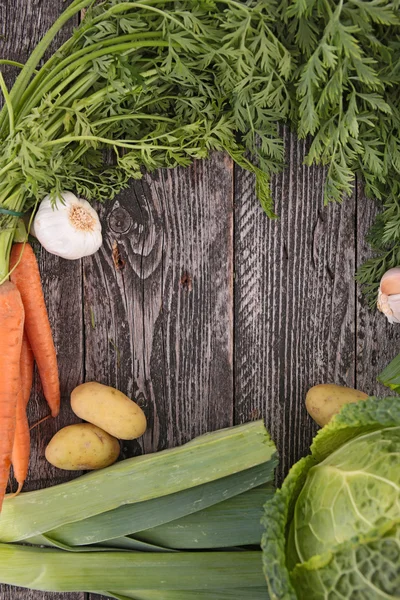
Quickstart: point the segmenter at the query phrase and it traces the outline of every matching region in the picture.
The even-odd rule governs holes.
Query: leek
[[[251,588],[261,588],[265,585],[260,551],[164,553],[118,552],[91,552],[79,553],[10,544],[0,544],[0,583],[18,586],[42,591],[65,592],[112,590],[123,595],[125,590],[131,590],[132,595],[137,590],[192,590],[216,591],[242,588],[248,591],[248,598],[252,598]]]
[[[52,539],[48,536],[43,534],[42,535],[34,536],[25,541],[32,545],[37,545],[64,550],[71,552],[116,551],[127,550],[143,552],[178,552],[175,550],[140,541],[129,537],[122,537],[107,541],[107,546],[101,544],[78,546],[70,546],[61,542]]]
[[[233,498],[217,504],[204,510],[169,523],[135,534],[134,539],[139,541],[179,550],[225,548],[235,546],[260,545],[263,529],[261,522],[265,501],[273,496],[274,490],[272,486],[261,486]]]
[[[87,474],[72,481],[49,488],[21,494],[17,497],[5,499],[0,520],[0,542],[20,541],[44,533],[71,522],[75,522],[129,504],[133,504],[169,495],[216,480],[270,461],[274,464],[275,448],[261,420],[203,435],[180,447],[122,461],[105,469]]]
[[[276,463],[274,459],[269,462],[223,478],[173,494],[134,504],[129,504],[114,510],[79,521],[65,525],[45,533],[52,540],[71,546],[77,546],[89,544],[102,543],[108,540],[122,537],[167,523],[198,511],[242,493],[254,487],[272,480]]]
[[[166,523],[160,526],[140,531],[134,536],[125,536],[107,540],[94,546],[90,545],[71,546],[52,537],[48,534],[33,537],[26,540],[31,544],[48,546],[70,551],[91,551],[95,549],[105,551],[109,549],[131,550],[145,552],[164,552],[181,550],[210,549],[218,549],[254,545],[260,546],[262,531],[261,520],[265,501],[273,496],[274,490],[273,485],[263,485],[209,507],[205,509]],[[81,521],[80,526],[85,530],[85,521]]]
[[[106,596],[110,596],[118,600],[268,600],[268,594],[266,586],[258,588],[251,588],[247,589],[243,588],[212,591],[202,591],[198,590],[190,591],[186,590],[182,591],[149,590],[132,592],[126,591],[123,595],[110,592],[100,592]]]

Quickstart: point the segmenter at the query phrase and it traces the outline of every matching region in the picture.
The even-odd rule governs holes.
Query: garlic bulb
[[[377,306],[379,310],[385,314],[390,323],[400,323],[400,267],[396,267],[387,271],[383,276],[380,283]]]
[[[80,199],[70,192],[62,192],[62,198],[53,206],[50,197],[46,196],[41,203],[33,222],[32,233],[48,252],[72,260],[77,259],[94,254],[100,247],[102,243],[101,225],[97,213],[86,200]]]

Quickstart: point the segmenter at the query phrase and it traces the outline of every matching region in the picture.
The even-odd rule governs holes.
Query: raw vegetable
[[[15,424],[15,431],[11,461],[12,463],[14,476],[18,484],[18,488],[14,495],[18,495],[21,491],[27,475],[29,465],[30,449],[30,432],[26,409],[26,405],[21,382],[17,397]]]
[[[116,593],[102,592],[102,593],[118,600],[240,600],[244,599],[253,600],[267,600],[267,591],[265,586],[258,588],[251,587],[251,591],[245,588],[241,588],[225,590],[219,590],[215,592],[210,590],[204,591],[187,591],[189,590],[181,591],[145,590],[135,591],[131,593],[128,591],[124,591],[124,596]]]
[[[120,452],[119,441],[98,427],[89,423],[82,423],[68,426],[61,429],[53,436],[46,448],[45,453],[45,457],[51,464],[60,469],[69,470],[91,470],[104,468],[114,463],[117,459]]]
[[[33,377],[34,360],[31,348],[25,332],[24,331],[22,342],[20,361],[20,373],[21,387],[17,399],[16,427],[12,455],[12,462],[14,477],[19,485],[15,495],[18,495],[22,489],[24,483],[28,472],[30,453],[30,432],[27,414],[27,406],[31,392]]]
[[[22,540],[48,531],[69,523],[112,510],[129,503],[133,504],[160,497],[198,486],[271,461],[265,468],[269,474],[275,465],[275,448],[268,435],[262,422],[254,422],[201,436],[181,447],[122,461],[105,469],[87,474],[69,482],[46,489],[21,494],[16,498],[5,500],[0,521],[0,540],[9,542]]]
[[[317,435],[311,448],[311,454],[293,466],[282,487],[266,505],[264,520],[266,531],[263,537],[264,568],[271,599],[304,599],[311,600],[339,596],[344,599],[363,598],[398,598],[400,593],[399,569],[400,553],[400,398],[370,398],[354,404],[347,404]]]
[[[265,586],[258,588],[253,587],[249,590],[244,588],[238,588],[234,590],[219,590],[215,592],[209,590],[205,591],[181,591],[175,590],[173,591],[147,590],[134,591],[131,595],[129,591],[125,591],[123,596],[119,594],[106,592],[101,592],[105,595],[109,595],[118,600],[240,600],[244,599],[253,600],[267,600],[267,592]]]
[[[90,591],[94,592],[108,589],[123,594],[125,590],[149,590],[156,589],[185,591],[244,589],[248,600],[252,600],[251,589],[265,586],[261,564],[261,551],[219,552],[161,553],[109,552],[68,553],[57,550],[25,547],[14,545],[0,545],[0,579],[2,583],[48,591]]]
[[[4,282],[0,287],[0,372],[1,376],[0,395],[0,426],[1,430],[0,441],[0,509],[1,509],[8,481],[15,434],[17,397],[21,387],[20,372],[20,361],[24,323],[24,309],[20,294],[16,286],[10,282]]]
[[[9,507],[22,506],[21,513],[15,512],[8,524],[4,523],[5,509],[0,524],[9,539],[10,527],[35,530],[43,519],[54,521],[54,513],[60,511],[66,524],[72,515],[66,509],[66,500],[77,505],[83,517],[91,498],[122,503],[120,507],[103,514],[105,527],[117,531],[121,521],[119,511],[129,509],[131,514],[125,517],[125,527],[136,528],[137,536],[114,537],[96,546],[73,546],[57,540],[57,530],[22,536],[25,542],[41,546],[0,544],[0,582],[47,591],[85,591],[99,593],[120,599],[154,598],[219,599],[259,599],[268,596],[262,570],[261,553],[258,549],[261,537],[260,517],[265,499],[273,494],[272,486],[254,487],[271,479],[275,465],[275,449],[261,421],[205,435],[180,448],[122,462],[101,471],[111,487],[97,485],[99,474],[93,473],[58,487],[55,506],[46,501],[46,492],[51,494],[51,489],[36,493],[26,493],[6,503]],[[140,539],[155,536],[162,538],[164,546]],[[179,552],[175,549],[187,547],[193,550],[201,548],[213,551]],[[85,531],[86,518],[75,524],[77,531]],[[131,469],[120,468],[129,464]]]
[[[386,272],[381,279],[378,294],[378,301],[377,305],[379,310],[385,314],[390,323],[400,323],[400,267],[395,267]]]
[[[71,407],[74,413],[82,419],[96,425],[113,436],[120,439],[127,440],[137,439],[143,435],[146,430],[147,424],[146,416],[141,408],[133,401],[120,391],[112,387],[95,382],[87,382],[76,387],[71,394]]]
[[[22,344],[20,360],[20,369],[22,388],[24,401],[26,407],[28,403],[32,389],[33,378],[34,360],[32,350],[26,333],[24,329]]]
[[[20,291],[25,312],[25,329],[38,369],[45,397],[50,408],[53,418],[58,415],[60,408],[60,388],[56,353],[41,284],[39,269],[35,255],[30,244],[13,244],[11,255],[11,280]]]
[[[63,192],[54,204],[50,196],[46,196],[41,202],[34,219],[31,232],[39,241],[48,252],[72,260],[91,255],[99,249],[102,243],[101,225],[97,213],[86,200],[80,199],[70,192]]]
[[[378,381],[384,385],[400,394],[400,354],[391,361],[391,362],[383,371],[378,377]]]
[[[127,536],[108,540],[106,544],[101,544],[78,546],[74,546],[72,547],[51,538],[46,534],[40,534],[42,535],[33,536],[25,541],[31,545],[37,545],[64,550],[70,552],[82,552],[107,551],[134,550],[140,552],[176,552],[175,550],[141,542],[131,537]]]
[[[276,464],[275,459],[270,459],[267,463],[263,463],[253,468],[236,471],[232,474],[207,483],[184,489],[182,491],[135,504],[128,504],[83,520],[66,524],[45,533],[47,538],[67,546],[79,546],[93,544],[109,545],[111,540],[134,534],[143,530],[156,527],[176,520],[243,493],[273,479],[273,470]],[[32,543],[43,543],[43,541],[37,542],[32,540]]]
[[[169,511],[167,515],[163,514],[161,519],[167,519],[167,523],[138,530],[133,534],[108,539],[95,545],[72,545],[59,540],[54,532],[47,532],[39,536],[34,536],[26,540],[30,544],[50,546],[81,552],[100,548],[133,549],[140,551],[162,551],[220,549],[234,547],[260,546],[262,532],[261,521],[262,512],[266,499],[273,497],[274,487],[270,484],[252,487],[240,492],[236,486],[237,476],[231,476],[235,488],[230,483],[219,501],[209,495],[214,485],[208,484],[195,488],[197,496],[192,493],[193,498],[197,499],[190,508],[188,504],[179,509],[185,513],[183,517],[173,518],[173,512]],[[174,494],[176,503],[185,499],[185,493]],[[211,502],[209,507],[198,509],[202,501]],[[159,516],[154,512],[152,516],[153,524],[157,522]],[[110,524],[116,515],[116,511],[110,511],[114,514],[109,516]],[[225,497],[234,489],[236,494],[230,498]],[[135,521],[139,522],[139,518],[131,511]],[[85,528],[87,520],[78,522]],[[160,502],[159,506],[162,510],[166,505]],[[149,523],[148,518],[140,527]]]
[[[348,403],[355,402],[368,397],[364,392],[347,387],[333,384],[320,384],[310,388],[306,396],[306,408],[312,418],[322,427],[330,421],[334,414],[338,413],[343,405]]]
[[[167,523],[135,533],[133,538],[150,544],[178,550],[193,550],[248,546],[259,546],[262,535],[261,519],[263,512],[263,507],[267,499],[272,497],[274,489],[271,485],[264,485],[252,489],[225,501],[215,504],[208,508]]]

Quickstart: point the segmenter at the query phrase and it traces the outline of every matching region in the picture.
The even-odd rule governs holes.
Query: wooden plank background
[[[267,220],[255,198],[253,177],[235,167],[228,158],[220,153],[187,169],[165,170],[132,185],[114,201],[100,208],[105,244],[95,256],[71,263],[40,251],[40,268],[59,358],[62,387],[62,411],[57,421],[49,421],[32,431],[32,458],[26,489],[34,489],[67,480],[69,474],[51,467],[44,459],[44,447],[57,429],[76,420],[69,407],[69,393],[79,382],[95,380],[118,387],[141,404],[149,419],[149,430],[141,441],[123,444],[123,457],[180,444],[203,432],[263,417],[280,452],[281,461],[277,477],[280,482],[291,464],[306,453],[316,429],[304,408],[305,392],[315,383],[330,382],[355,386],[369,393],[383,393],[376,382],[376,375],[400,350],[400,328],[389,326],[383,316],[367,309],[353,279],[356,266],[369,255],[363,239],[377,209],[363,197],[361,185],[343,205],[323,207],[322,191],[324,175],[321,169],[302,166],[307,144],[284,131],[288,168],[272,182],[279,220]],[[0,0],[0,56],[23,61],[65,5],[63,0]],[[95,595],[42,593],[1,586],[0,600],[94,600]],[[32,423],[47,413],[37,377],[30,403],[30,419]],[[119,250],[120,262],[117,266],[112,257],[113,247]],[[16,72],[6,68],[7,82],[11,83]],[[66,38],[76,22],[63,30]]]

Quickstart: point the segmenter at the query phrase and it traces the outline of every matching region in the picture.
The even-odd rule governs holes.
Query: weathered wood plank
[[[85,377],[116,386],[142,405],[149,419],[149,429],[141,442],[123,442],[124,457],[142,451],[148,452],[183,443],[198,434],[232,424],[233,401],[232,236],[233,191],[232,164],[218,153],[209,162],[197,163],[191,168],[160,172],[153,177],[133,184],[114,202],[103,207],[104,243],[100,253],[85,259],[84,275],[86,344]],[[113,258],[113,247],[118,248],[120,268]]]
[[[45,446],[56,430],[65,425],[74,422],[74,417],[69,408],[69,392],[81,381],[83,362],[82,358],[83,338],[82,313],[82,286],[80,261],[71,263],[50,255],[44,251],[40,251],[38,256],[46,302],[53,331],[59,360],[62,400],[60,416],[56,420],[50,419],[32,430],[31,457],[28,478],[24,489],[28,490],[55,484],[70,478],[67,473],[56,469],[47,463],[44,457]],[[0,56],[24,62],[36,44],[66,6],[63,0],[54,0],[50,3],[33,0],[0,1]],[[0,600],[15,600],[22,597],[26,600],[66,600],[66,595],[39,592],[0,585]],[[28,411],[29,420],[31,424],[47,414],[48,410],[41,389],[39,379],[36,373]],[[78,23],[77,18],[71,24],[66,26],[52,45],[52,49],[69,36],[73,27]],[[18,73],[17,69],[1,68],[6,72],[7,83],[11,83]],[[68,600],[84,600],[85,594],[76,593],[68,595]]]
[[[164,372],[164,380],[158,382],[159,389],[164,389],[166,401],[164,419],[169,422],[168,443],[180,444],[201,433],[230,425],[233,421],[233,171],[231,159],[216,153],[209,161],[196,163],[190,170],[164,171],[153,183],[153,193],[163,200],[164,212],[164,227],[168,235],[168,248],[164,260],[164,291],[162,309],[162,321],[152,363],[153,373]]]
[[[235,181],[235,393],[235,421],[245,421],[263,416],[280,452],[279,479],[283,476],[291,465],[306,453],[316,428],[304,407],[305,394],[312,385],[328,381],[350,385],[354,385],[355,323],[355,286],[353,281],[355,252],[355,200],[350,198],[341,206],[323,207],[323,174],[320,169],[302,166],[307,146],[285,131],[288,169],[273,180],[273,192],[280,220],[271,221],[263,214],[255,197],[253,178],[237,169]]]
[[[10,59],[24,63],[36,45],[61,13],[66,9],[67,5],[63,0],[53,0],[49,2],[43,2],[39,0],[0,0],[0,57]],[[73,29],[78,23],[79,16],[76,16],[57,34],[44,58],[48,57],[64,41],[69,37]],[[18,74],[19,70],[2,65],[0,69],[8,75],[8,82],[12,83],[13,78]]]
[[[16,60],[20,59],[25,60],[32,50],[51,26],[59,15],[65,10],[68,4],[59,0],[55,0],[51,2],[43,2],[39,0],[3,0],[0,4],[0,29],[2,52],[7,51],[7,59],[12,57]],[[77,22],[75,18],[75,22],[65,27],[59,34],[58,40],[62,40],[67,38],[73,27]],[[58,41],[53,42],[58,46]]]
[[[359,288],[358,288],[356,322],[357,334],[356,373],[356,384],[358,388],[370,394],[383,395],[394,395],[390,390],[377,382],[376,377],[400,351],[400,326],[390,324],[384,315],[377,310],[372,311],[368,308]],[[365,198],[362,186],[359,182],[357,189],[357,265],[361,264],[373,254],[365,239],[366,235],[376,216],[379,207],[373,202]]]
[[[147,452],[183,442],[208,429],[221,427],[232,422],[232,346],[233,335],[232,302],[232,166],[222,155],[215,155],[209,162],[197,163],[191,168],[160,172],[151,179],[135,183],[115,201],[102,207],[102,216],[105,226],[103,247],[99,253],[86,259],[84,273],[86,344],[86,380],[95,379],[118,387],[143,406],[149,420],[149,429],[143,441],[143,449]],[[118,248],[121,265],[116,267],[112,248]],[[126,443],[127,453],[138,449],[136,444]]]

